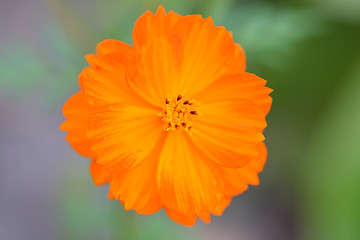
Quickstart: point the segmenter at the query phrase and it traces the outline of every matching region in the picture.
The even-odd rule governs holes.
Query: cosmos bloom
[[[259,185],[258,174],[262,170],[266,160],[267,153],[262,132],[266,126],[265,118],[271,106],[272,100],[269,94],[272,90],[265,87],[266,81],[253,74],[245,72],[245,57],[242,48],[233,41],[231,33],[223,27],[215,27],[210,17],[204,19],[199,15],[182,16],[171,11],[166,14],[164,7],[159,7],[155,15],[148,11],[136,21],[133,31],[133,46],[117,40],[105,40],[98,44],[97,53],[85,56],[90,66],[83,70],[79,77],[80,91],[74,94],[65,104],[63,112],[67,119],[60,128],[68,133],[66,138],[75,150],[83,156],[91,158],[90,173],[96,185],[109,183],[109,199],[119,199],[127,211],[132,209],[141,214],[152,214],[163,208],[171,219],[181,224],[192,226],[198,217],[205,222],[210,222],[210,215],[221,215],[233,197],[245,191],[249,184]]]

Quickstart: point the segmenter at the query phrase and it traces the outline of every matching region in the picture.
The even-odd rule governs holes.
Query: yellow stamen
[[[192,134],[191,129],[191,120],[199,113],[195,109],[199,103],[193,100],[189,100],[181,95],[176,96],[178,97],[172,99],[168,98],[165,99],[165,105],[163,106],[163,110],[159,115],[164,123],[164,130],[167,131],[174,130],[178,130],[182,129],[190,135]]]

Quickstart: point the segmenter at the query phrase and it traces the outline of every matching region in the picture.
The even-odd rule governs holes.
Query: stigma
[[[190,135],[192,134],[192,130],[191,121],[200,114],[196,111],[196,107],[200,104],[193,100],[187,99],[180,94],[176,97],[172,98],[167,98],[164,100],[163,111],[160,113],[161,119],[164,123],[164,131],[176,130],[174,131],[182,130],[186,132]]]

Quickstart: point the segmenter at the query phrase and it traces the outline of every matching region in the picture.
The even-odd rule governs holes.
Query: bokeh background
[[[74,239],[177,240],[215,239],[228,240],[323,240],[356,240],[360,238],[360,0],[306,0],[302,1],[274,0],[218,0],[170,0],[166,1],[132,0],[0,0],[0,240]],[[155,11],[160,4],[181,14],[201,13],[204,17],[212,16],[216,25],[225,25],[246,51],[248,72],[253,72],[268,80],[268,86],[273,89],[273,106],[268,118],[268,127],[265,132],[269,153],[268,161],[260,177],[261,184],[234,198],[230,206],[221,217],[213,217],[210,225],[199,222],[192,228],[181,226],[169,220],[164,212],[148,216],[141,216],[132,211],[125,212],[119,202],[107,200],[107,187],[94,187],[88,171],[89,160],[78,156],[64,139],[65,134],[57,128],[64,119],[61,112],[62,105],[78,89],[77,76],[87,64],[83,55],[95,52],[96,43],[111,37],[131,44],[131,33],[135,20],[146,10]]]

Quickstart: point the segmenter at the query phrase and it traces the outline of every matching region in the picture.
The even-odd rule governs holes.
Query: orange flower
[[[152,214],[164,208],[169,217],[179,223],[190,226],[194,224],[198,216],[205,222],[210,222],[210,214],[220,215],[229,204],[232,197],[241,193],[248,188],[248,184],[257,185],[259,181],[257,175],[263,169],[267,153],[262,132],[266,126],[265,118],[271,106],[272,100],[269,94],[272,90],[265,87],[266,81],[253,74],[245,72],[245,57],[242,48],[233,41],[231,34],[223,27],[215,27],[210,17],[204,19],[199,15],[182,16],[171,11],[166,14],[161,6],[155,15],[148,11],[136,21],[133,32],[133,47],[118,40],[105,40],[98,44],[97,53],[85,56],[90,66],[84,69],[79,77],[81,91],[73,95],[65,104],[63,112],[67,119],[60,128],[68,133],[66,138],[77,152],[92,159],[90,166],[91,175],[96,185],[110,183],[109,198],[120,200],[127,211],[132,209],[141,214]]]

